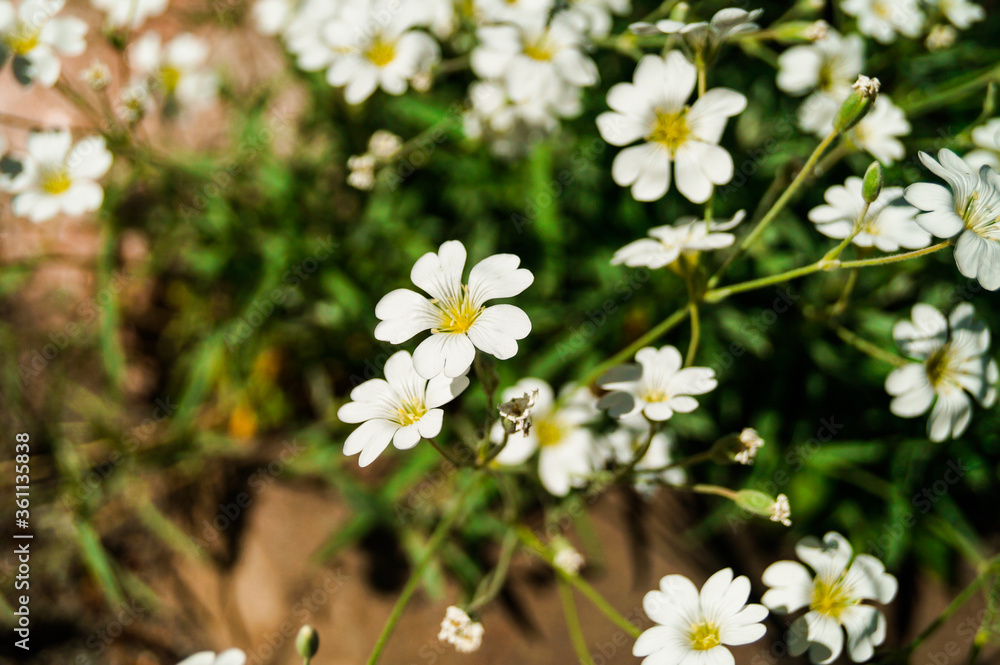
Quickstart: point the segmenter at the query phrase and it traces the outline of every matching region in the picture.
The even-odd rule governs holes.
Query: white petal
[[[468,337],[477,348],[503,361],[516,355],[518,346],[516,340],[523,339],[531,332],[531,321],[521,308],[510,305],[495,305],[486,308],[475,321],[468,331]]]
[[[468,285],[474,306],[478,307],[490,299],[513,297],[521,293],[533,283],[533,274],[528,269],[519,269],[520,258],[512,254],[499,254],[488,257],[474,266],[470,272]]]
[[[446,376],[452,378],[464,375],[471,366],[475,356],[475,347],[466,334],[440,333],[433,334],[419,344],[413,354],[413,360],[415,369],[422,377],[430,379],[442,373]]]
[[[411,279],[413,283],[435,298],[441,300],[459,297],[462,286],[462,275],[467,255],[463,244],[459,241],[447,241],[441,245],[437,253],[431,252],[423,255],[415,264],[411,271]]]
[[[376,339],[394,344],[399,344],[408,340],[420,332],[434,328],[440,324],[441,320],[439,312],[426,298],[409,289],[397,289],[385,295],[376,305],[375,314],[381,321],[375,328],[374,335]]]

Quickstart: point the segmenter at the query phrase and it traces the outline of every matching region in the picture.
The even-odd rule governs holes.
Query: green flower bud
[[[883,186],[884,178],[882,167],[878,162],[873,162],[866,171],[863,182],[863,190],[862,188],[863,197],[866,203],[873,203],[878,197]]]
[[[878,78],[871,78],[861,75],[853,86],[853,90],[836,114],[834,121],[834,129],[839,133],[843,133],[853,128],[870,111],[876,100],[880,84]]]
[[[823,38],[828,34],[829,28],[829,24],[822,20],[816,21],[790,21],[780,24],[772,29],[775,39],[781,43],[792,43],[813,42]]]
[[[296,638],[296,648],[299,654],[305,661],[309,661],[317,653],[319,646],[319,637],[317,632],[311,625],[303,625]]]

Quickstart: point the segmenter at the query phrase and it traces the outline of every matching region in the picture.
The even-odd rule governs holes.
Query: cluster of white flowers
[[[883,187],[877,198],[869,206],[864,218],[860,223],[860,230],[853,238],[852,243],[860,247],[875,247],[884,252],[893,252],[901,248],[918,249],[930,245],[931,235],[915,222],[918,210],[902,201],[903,187]],[[808,216],[820,232],[831,238],[842,239],[851,236],[865,206],[861,178],[852,175],[841,185],[831,186],[825,193],[826,204],[812,209]]]
[[[917,0],[842,0],[840,6],[845,13],[856,18],[858,30],[884,44],[894,42],[898,35],[912,39],[920,37],[927,23],[927,17]],[[968,29],[972,24],[985,19],[985,9],[969,0],[927,0],[928,8],[941,16],[957,29]],[[935,28],[942,27],[938,23],[931,31]]]
[[[347,179],[348,184],[357,189],[364,190],[370,190],[374,188],[377,168],[395,159],[402,149],[402,142],[400,137],[386,130],[378,130],[370,137],[367,152],[360,155],[354,155],[349,158],[347,165],[350,172]]]
[[[449,606],[446,611],[446,615],[442,622],[438,637],[440,641],[452,644],[459,653],[473,653],[480,648],[485,629],[481,623],[473,621],[465,611],[456,606]]]
[[[643,600],[643,610],[657,624],[642,633],[633,646],[633,655],[644,657],[643,665],[658,665],[668,663],[697,663],[701,665],[732,665],[734,657],[727,647],[753,643],[765,635],[766,629],[763,623],[770,611],[785,615],[808,607],[808,612],[793,623],[788,636],[789,652],[795,657],[808,651],[812,663],[825,665],[835,660],[843,650],[846,629],[848,652],[854,662],[864,662],[872,658],[874,647],[884,642],[886,627],[884,615],[876,608],[861,601],[870,600],[883,604],[892,602],[899,584],[878,559],[865,553],[854,556],[850,544],[837,532],[828,532],[821,541],[813,537],[804,538],[796,547],[797,556],[815,571],[815,575],[797,561],[778,561],[763,572],[762,581],[769,588],[759,604],[747,604],[752,586],[747,576],[734,577],[732,569],[726,568],[712,575],[700,590],[683,575],[667,575],[660,580],[659,589],[647,593]]]
[[[635,357],[639,367],[638,375],[627,376],[628,371],[636,368],[625,368],[620,372],[610,372],[598,382],[603,388],[611,392],[602,399],[601,404],[614,417],[621,418],[640,413],[651,421],[660,422],[670,419],[675,412],[688,413],[698,408],[698,401],[692,396],[706,394],[718,386],[714,370],[702,367],[683,367],[683,358],[676,348],[668,345],[658,349],[647,347],[638,351]]]
[[[947,319],[935,308],[926,304],[916,304],[912,310],[912,320],[897,322],[893,334],[902,352],[916,361],[894,370],[886,379],[886,390],[893,398],[889,409],[896,415],[903,417],[916,417],[931,409],[927,430],[930,440],[938,441],[961,436],[970,424],[972,407],[970,395],[985,408],[996,402],[1000,372],[996,360],[989,358],[990,330],[975,318],[974,308],[966,302],[955,307]]]

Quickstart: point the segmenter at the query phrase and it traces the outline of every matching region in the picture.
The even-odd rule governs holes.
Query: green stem
[[[367,662],[368,665],[376,665],[393,631],[401,617],[409,601],[419,586],[424,574],[434,555],[441,546],[459,519],[466,505],[466,500],[479,483],[478,477],[468,484],[455,498],[455,502],[450,511],[439,524],[429,539],[423,556],[417,563],[406,584],[377,640],[372,652]]]
[[[587,644],[581,628],[571,587],[561,579],[558,583],[558,587],[568,631],[575,651],[581,665],[593,665]]]
[[[864,220],[871,203],[866,201],[858,218],[856,219],[851,232],[832,250],[825,255],[822,260],[823,262],[834,261],[838,259],[840,255],[861,231]]]
[[[508,531],[504,538],[496,567],[492,572],[485,587],[480,591],[467,608],[470,612],[475,611],[492,601],[503,587],[518,540],[516,533]]]
[[[633,473],[650,473],[654,474],[661,473],[677,468],[685,468],[703,462],[712,460],[713,456],[711,451],[704,451],[704,452],[696,454],[675,462],[657,468],[637,469]]]
[[[904,253],[878,258],[841,262],[838,267],[842,269],[859,268],[884,265],[912,259],[936,252],[949,246],[952,241],[944,241],[935,245],[922,249]]]
[[[524,526],[518,526],[516,530],[518,536],[524,544],[542,558],[554,571],[561,579],[572,586],[591,601],[605,616],[635,639],[642,634],[642,630],[633,624],[616,610],[599,592],[577,575],[570,574],[555,564],[553,556],[549,550],[534,534],[531,530]]]
[[[731,489],[719,486],[704,484],[697,484],[692,486],[678,486],[682,489],[688,489],[693,492],[701,494],[720,496],[731,500],[736,501],[738,493]]]
[[[821,156],[839,135],[835,130],[823,139],[810,156],[805,164],[793,180],[752,231],[740,244],[737,250],[710,279],[708,284],[710,288],[714,286],[728,267],[751,246],[776,217],[809,176]]]
[[[972,92],[993,82],[1000,80],[1000,66],[994,66],[966,81],[927,96],[914,102],[903,101],[897,104],[909,118],[953,103],[957,98]]]
[[[839,327],[835,329],[838,337],[847,343],[865,353],[871,357],[882,361],[897,367],[905,366],[908,362],[906,359],[884,349],[861,337],[849,330],[843,327]]]
[[[463,463],[453,456],[433,438],[426,439],[446,460],[457,467],[463,466]]]

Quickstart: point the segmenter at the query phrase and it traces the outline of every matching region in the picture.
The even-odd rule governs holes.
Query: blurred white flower
[[[738,92],[723,87],[709,90],[690,106],[686,104],[696,85],[697,69],[679,51],[671,51],[664,59],[650,54],[643,57],[636,68],[632,83],[618,83],[608,91],[607,102],[612,110],[597,117],[597,126],[604,140],[613,145],[626,146],[637,141],[643,142],[620,151],[612,163],[612,177],[617,184],[631,187],[632,196],[638,201],[654,201],[664,196],[670,188],[672,162],[676,162],[674,174],[679,192],[695,204],[708,201],[714,186],[728,183],[733,174],[733,162],[729,153],[718,145],[728,118],[740,113],[746,106],[746,98]]]
[[[884,165],[891,165],[905,154],[904,146],[896,137],[909,135],[911,127],[902,110],[895,106],[887,95],[878,95],[871,110],[848,132],[848,136],[856,146],[867,152]],[[826,130],[832,129],[832,123]]]
[[[639,413],[620,419],[618,428],[606,437],[611,449],[611,456],[619,466],[629,464],[649,437],[650,423]],[[643,471],[662,468],[673,462],[673,451],[675,439],[671,433],[661,430],[655,434],[651,440],[647,451],[634,467],[636,471]],[[658,484],[681,485],[686,482],[687,476],[683,468],[672,468],[656,473],[636,473],[632,484],[642,495],[650,496]]]
[[[989,357],[990,333],[984,324],[976,319],[973,307],[966,302],[955,308],[947,319],[934,307],[924,304],[915,305],[912,311],[912,321],[901,321],[894,326],[893,335],[904,354],[919,361],[908,364],[893,371],[886,379],[886,390],[893,398],[890,407],[891,412],[900,417],[916,417],[926,412],[934,402],[928,422],[928,435],[931,440],[939,442],[949,438],[958,438],[966,429],[971,419],[971,401],[966,393],[970,394],[984,407],[993,406],[997,396],[996,384],[1000,378],[997,362]]]
[[[430,299],[409,289],[397,289],[384,296],[376,306],[375,314],[381,321],[375,328],[375,338],[398,345],[426,329],[433,333],[418,345],[413,356],[414,365],[421,376],[432,378],[443,371],[447,377],[463,376],[472,364],[477,349],[503,360],[513,357],[518,349],[517,341],[530,334],[531,323],[526,314],[516,306],[503,304],[486,307],[485,302],[498,298],[509,298],[519,294],[534,282],[530,270],[519,268],[520,259],[511,253],[489,256],[472,268],[467,283],[463,283],[462,276],[467,256],[464,245],[459,241],[449,241],[442,244],[437,253],[430,252],[418,259],[411,272],[411,281],[430,295]]]
[[[582,569],[586,562],[584,557],[568,542],[561,538],[554,546],[555,551],[553,563],[557,567],[571,575],[576,575]]]
[[[585,87],[595,84],[598,77],[596,65],[582,50],[584,39],[580,25],[566,12],[559,12],[549,22],[546,15],[532,15],[515,24],[483,26],[477,32],[480,42],[471,55],[472,71],[482,78],[501,81],[510,98],[518,102],[541,96],[546,99],[551,97],[553,88],[564,86]]]
[[[523,395],[537,393],[531,412],[531,425],[527,432],[521,430],[509,435],[507,444],[495,460],[497,464],[512,466],[523,464],[537,451],[539,452],[538,468],[539,478],[547,491],[556,496],[566,496],[572,487],[582,487],[588,476],[601,466],[603,460],[596,447],[592,431],[584,426],[599,415],[595,399],[586,388],[576,388],[571,385],[565,386],[562,404],[557,404],[553,390],[544,380],[527,377],[503,392],[502,399],[506,401]],[[502,424],[497,422],[491,433],[491,440],[495,443],[502,442],[504,434]]]
[[[415,28],[428,24],[428,17],[418,2],[399,3],[394,0],[347,0],[336,15],[323,26],[321,37],[328,51],[327,82],[336,87],[344,87],[345,99],[351,104],[361,104],[379,88],[392,95],[400,95],[407,90],[408,84],[418,73],[429,70],[440,58],[440,50],[436,41],[428,34]]]
[[[920,9],[917,0],[843,0],[840,7],[846,14],[857,17],[859,32],[872,37],[883,44],[894,42],[898,34],[911,38],[917,38],[923,29],[924,15]]]
[[[714,369],[699,367],[682,368],[683,362],[680,352],[674,346],[664,346],[658,350],[651,347],[644,348],[635,353],[640,372],[636,378],[627,375],[633,368],[623,368],[611,371],[599,380],[599,385],[612,393],[602,399],[601,404],[616,418],[633,415],[640,412],[652,421],[664,421],[670,419],[675,412],[687,413],[696,409],[699,403],[691,395],[701,395],[714,390],[717,386]]]
[[[837,659],[843,650],[846,629],[848,654],[854,662],[863,662],[872,658],[874,647],[884,642],[886,630],[884,614],[861,601],[872,600],[884,604],[895,598],[898,586],[896,578],[885,571],[884,565],[876,558],[862,553],[852,559],[852,548],[843,536],[835,532],[827,532],[822,541],[810,536],[800,541],[796,547],[796,556],[815,570],[815,576],[798,561],[778,561],[763,571],[762,582],[770,588],[762,598],[763,604],[774,613],[789,614],[808,607],[809,611],[794,621],[789,632],[789,652],[796,657],[808,651],[811,662],[824,665]]]
[[[612,265],[624,264],[631,267],[641,266],[656,269],[672,264],[683,254],[718,249],[731,246],[735,240],[735,236],[725,232],[737,226],[744,219],[745,211],[740,210],[729,220],[725,222],[711,221],[707,226],[703,219],[692,217],[681,218],[676,224],[656,227],[649,230],[649,237],[632,242],[616,251],[611,261]]]
[[[158,32],[151,31],[142,35],[130,48],[129,63],[133,73],[134,85],[146,83],[149,88],[160,91],[168,100],[176,100],[183,108],[204,106],[215,101],[218,87],[218,77],[204,67],[209,51],[207,41],[188,33],[182,33],[164,45]]]
[[[931,235],[918,225],[915,220],[918,210],[902,201],[903,187],[884,187],[876,200],[871,203],[861,225],[861,230],[851,242],[860,247],[875,247],[884,252],[892,252],[901,248],[918,249],[930,245]],[[864,207],[862,191],[863,181],[859,177],[849,176],[843,185],[835,185],[827,189],[824,197],[827,203],[812,209],[808,215],[819,231],[830,238],[843,239],[850,235]]]
[[[983,165],[987,165],[996,170],[1000,170],[1000,118],[993,118],[972,130],[971,136],[973,144],[978,148],[964,155],[964,160],[977,170]]]
[[[242,650],[235,648],[231,648],[217,654],[210,651],[205,651],[194,654],[181,661],[177,665],[245,665],[247,659],[246,655]]]
[[[52,87],[58,80],[61,68],[59,55],[74,56],[81,54],[86,48],[84,37],[87,31],[87,24],[80,19],[72,17],[54,18],[63,8],[66,0],[24,0],[17,9],[9,0],[0,0],[0,67],[11,57],[15,77],[21,84],[26,85],[36,82],[45,87]]]
[[[328,68],[338,54],[326,41],[323,34],[325,26],[340,13],[342,3],[325,0],[304,0],[291,16],[287,26],[282,30],[282,38],[289,52],[296,56],[297,66],[306,71],[317,71]]]
[[[478,20],[484,23],[521,23],[527,21],[533,21],[539,18],[546,18],[555,4],[555,0],[473,0],[473,8]]]
[[[508,137],[518,134],[524,134],[528,140],[533,131],[548,133],[554,131],[558,125],[558,118],[574,117],[580,113],[580,88],[563,83],[552,86],[543,94],[516,101],[510,97],[501,82],[477,81],[469,87],[470,110],[463,117],[465,135],[474,141],[481,138]]]
[[[152,104],[149,87],[150,83],[145,80],[122,88],[119,92],[118,101],[115,111],[119,118],[130,124],[138,121]]]
[[[927,0],[928,4],[933,7],[937,7],[952,24],[957,28],[963,30],[968,29],[973,23],[981,21],[985,18],[985,11],[983,7],[968,0]]]
[[[375,170],[377,163],[375,156],[369,153],[361,155],[355,155],[348,158],[347,165],[349,170],[349,174],[347,178],[347,183],[354,188],[365,191],[369,191],[373,189],[375,184]]]
[[[943,149],[938,152],[938,160],[923,152],[918,154],[926,167],[948,183],[951,191],[938,184],[919,183],[908,186],[904,195],[907,202],[924,212],[915,218],[919,225],[939,239],[958,237],[954,255],[958,269],[963,276],[976,280],[989,291],[1000,289],[1000,175],[988,167],[982,167],[978,174],[951,150]]]
[[[759,9],[748,11],[738,8],[724,8],[715,13],[711,20],[688,23],[681,21],[667,19],[661,20],[653,25],[646,23],[633,23],[629,29],[638,34],[662,33],[679,35],[694,52],[708,50],[709,58],[726,40],[759,31],[759,26],[755,21],[763,14],[763,10]]]
[[[399,152],[402,147],[402,141],[399,136],[386,130],[376,130],[369,139],[368,151],[379,160],[386,161],[393,159]]]
[[[763,605],[747,604],[751,588],[748,578],[743,576],[733,579],[733,569],[727,568],[712,575],[705,583],[700,592],[688,578],[680,575],[667,575],[660,580],[659,589],[647,593],[643,600],[643,610],[657,624],[643,632],[635,642],[632,652],[634,656],[645,657],[642,665],[665,665],[669,663],[696,663],[700,665],[732,665],[734,661],[732,654],[726,647],[753,643],[765,635],[766,629],[762,622],[769,614]]]
[[[113,28],[124,28],[135,29],[141,26],[149,18],[158,16],[164,12],[169,0],[91,0],[91,4],[96,8],[106,13],[106,23]]]
[[[87,86],[96,91],[100,91],[105,89],[111,81],[112,77],[112,73],[109,66],[102,61],[95,59],[88,68],[81,72],[80,77]]]
[[[292,20],[295,12],[295,3],[291,0],[256,0],[251,10],[251,14],[257,31],[262,34],[271,36],[282,33]]]
[[[581,17],[587,35],[594,38],[606,38],[610,32],[613,21],[613,15],[626,15],[631,9],[631,0],[569,0],[569,7],[568,11]]]
[[[481,623],[472,621],[466,612],[456,606],[449,606],[446,611],[446,616],[442,622],[438,637],[440,641],[452,644],[459,653],[471,653],[476,651],[480,648],[484,632],[484,628]]]
[[[440,407],[454,399],[469,385],[466,375],[450,378],[440,375],[427,381],[415,372],[410,354],[400,350],[389,358],[384,367],[385,379],[371,379],[355,387],[350,395],[352,401],[341,406],[336,416],[344,423],[363,423],[349,435],[344,444],[344,454],[351,456],[360,452],[359,465],[364,468],[373,461],[392,443],[398,450],[412,449],[422,438],[429,439],[440,433],[443,420],[443,411]]]
[[[779,70],[777,78],[777,86],[786,93],[797,96],[809,94],[799,109],[799,123],[804,131],[824,135],[829,132],[836,112],[848,95],[862,68],[864,59],[864,40],[858,35],[854,34],[844,37],[830,29],[825,37],[811,44],[792,47],[781,54],[778,60]]]
[[[943,25],[939,24],[934,26],[930,31],[925,41],[926,48],[931,51],[937,51],[949,48],[957,41],[958,34],[954,27],[950,25]]]
[[[69,131],[31,133],[28,139],[26,156],[19,160],[21,171],[3,182],[5,189],[16,194],[10,208],[15,215],[26,217],[35,223],[46,221],[61,213],[75,216],[98,209],[103,201],[103,189],[96,181],[107,173],[112,163],[112,154],[106,150],[104,137],[88,137],[73,145]]]

